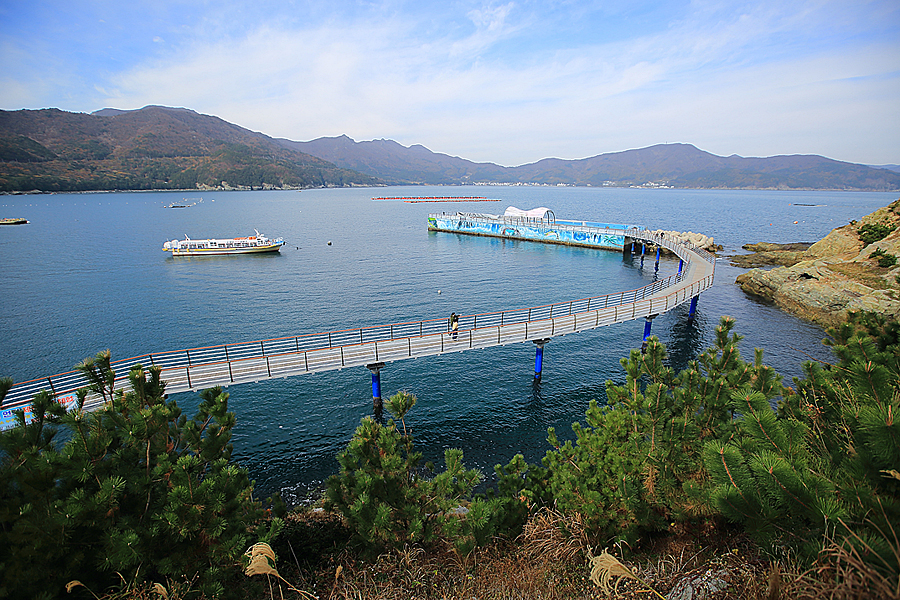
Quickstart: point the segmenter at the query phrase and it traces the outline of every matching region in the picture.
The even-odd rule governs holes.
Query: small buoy
[[[793,223],[794,224],[798,224],[798,221],[795,220]]]
[[[333,243],[329,240],[327,243],[328,246],[331,246],[332,244]]]

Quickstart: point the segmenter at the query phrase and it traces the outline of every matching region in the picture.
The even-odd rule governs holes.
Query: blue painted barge
[[[622,251],[633,242],[632,232],[642,231],[646,228],[637,225],[615,224],[557,219],[551,210],[544,208],[523,211],[510,207],[504,215],[494,215],[482,213],[462,212],[451,213],[447,212],[428,214],[428,227],[430,231],[446,232],[567,245]]]

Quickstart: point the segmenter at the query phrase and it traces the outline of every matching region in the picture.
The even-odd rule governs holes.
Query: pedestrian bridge
[[[671,251],[680,259],[679,272],[637,289],[538,306],[459,316],[459,332],[453,337],[446,317],[293,336],[148,354],[111,362],[116,374],[116,389],[129,390],[128,371],[136,364],[160,367],[168,394],[354,367],[369,367],[375,374],[382,363],[531,341],[541,345],[550,338],[638,319],[650,319],[698,296],[713,285],[716,258],[706,251],[673,238],[639,229],[607,229],[598,233],[623,237],[633,248],[648,246]],[[43,389],[52,392],[60,403],[71,406],[75,401],[75,391],[87,382],[77,370],[14,384],[0,409],[0,430],[14,425],[13,411],[23,408],[29,416],[31,399]],[[89,396],[84,405],[89,409],[97,407],[103,399]],[[586,228],[597,234],[597,228],[586,225],[556,225],[560,227]]]

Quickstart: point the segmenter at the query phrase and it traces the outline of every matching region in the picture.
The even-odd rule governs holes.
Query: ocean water
[[[506,206],[551,208],[559,218],[643,224],[647,228],[702,232],[726,247],[720,256],[737,253],[744,243],[816,241],[833,229],[898,199],[896,193],[707,191],[490,186],[191,193],[176,192],[0,196],[0,216],[28,218],[30,225],[0,227],[0,266],[4,281],[0,311],[0,375],[23,381],[70,370],[77,362],[108,347],[115,360],[147,353],[405,321],[539,305],[639,287],[654,280],[653,255],[648,255],[643,268],[638,260],[613,252],[427,232],[426,215],[440,210],[502,213]],[[444,448],[462,448],[466,465],[488,473],[518,452],[534,463],[547,451],[546,429],[553,425],[562,438],[571,437],[571,422],[581,420],[590,399],[605,400],[605,381],[624,381],[619,360],[641,344],[643,320],[553,339],[545,348],[542,383],[533,384],[534,345],[524,344],[390,363],[381,373],[383,397],[404,389],[417,395],[418,403],[407,418],[418,448],[441,468]],[[249,469],[261,498],[279,489],[290,501],[300,501],[337,469],[336,457],[363,417],[372,413],[370,372],[358,368],[229,387],[230,407],[237,415],[234,458]],[[766,349],[766,362],[788,378],[800,375],[803,360],[830,360],[830,351],[821,344],[825,332],[744,294],[733,282],[740,270],[719,259],[715,286],[700,297],[695,321],[688,323],[686,305],[654,320],[652,332],[668,345],[672,366],[679,369],[713,342],[715,326],[723,315],[735,316],[744,358],[752,358],[754,346]],[[188,235],[193,238],[251,236],[254,230],[288,241],[279,255],[172,258],[160,250],[164,241]],[[372,200],[379,196],[488,196],[497,202],[435,204]],[[172,396],[189,411],[197,404],[195,393]],[[660,277],[677,271],[677,260],[662,258]],[[186,209],[163,208],[172,203],[197,203]]]

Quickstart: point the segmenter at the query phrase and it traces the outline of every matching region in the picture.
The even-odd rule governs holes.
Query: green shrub
[[[829,369],[812,362],[804,364],[804,379],[795,379],[796,390],[787,389],[777,414],[749,390],[732,394],[731,401],[738,416],[734,438],[711,441],[704,450],[705,463],[713,476],[710,500],[727,517],[740,522],[763,543],[773,547],[785,545],[801,549],[803,555],[813,558],[829,535],[855,547],[876,568],[898,577],[896,523],[900,523],[900,422],[896,417],[900,408],[900,324],[873,313],[853,313],[847,323],[828,332],[838,363]]]
[[[885,224],[877,223],[875,224],[868,224],[861,226],[858,230],[858,234],[861,241],[868,245],[883,239],[895,229]]]
[[[889,268],[895,265],[897,261],[897,256],[887,253],[882,248],[877,248],[868,256],[871,258],[876,258],[878,266],[885,268]]]
[[[445,452],[446,471],[427,478],[420,468],[422,455],[414,449],[412,436],[407,433],[405,416],[417,401],[414,395],[402,391],[390,398],[387,404],[389,411],[402,423],[403,433],[391,419],[385,426],[368,417],[364,418],[345,450],[337,456],[341,471],[328,480],[325,507],[343,514],[357,538],[369,550],[431,542],[441,537],[460,538],[470,534],[473,526],[484,527],[489,517],[481,506],[463,517],[458,509],[481,478],[480,471],[464,469],[461,450],[448,448]]]
[[[731,333],[735,321],[724,317],[716,331],[716,346],[702,354],[677,376],[665,364],[667,358],[664,346],[654,337],[650,338],[645,354],[633,349],[629,358],[621,361],[626,373],[625,386],[607,382],[607,407],[592,401],[587,412],[587,426],[574,423],[575,442],[559,443],[553,429],[549,430],[550,443],[555,447],[544,458],[554,502],[563,511],[581,513],[603,544],[619,539],[633,540],[641,530],[665,528],[672,519],[693,519],[710,514],[701,492],[708,477],[701,458],[702,445],[710,439],[727,439],[734,428],[728,397],[731,391],[749,385],[767,399],[781,394],[780,377],[763,365],[760,351],[753,365],[741,360],[737,345],[742,337]]]
[[[108,350],[77,366],[91,384],[78,392],[78,407],[67,414],[48,392],[38,393],[33,402],[33,421],[26,426],[19,410],[18,427],[0,434],[0,597],[59,597],[66,582],[76,578],[93,590],[103,590],[120,583],[163,582],[167,579],[193,581],[196,592],[213,598],[223,594],[228,577],[237,577],[242,553],[257,536],[277,533],[277,519],[267,533],[260,527],[263,514],[260,504],[252,499],[252,485],[245,470],[229,462],[234,414],[227,411],[228,395],[217,388],[203,391],[197,414],[189,420],[174,401],[167,401],[159,367],[145,371],[139,364],[128,373],[132,391],[113,390],[114,375]],[[103,396],[106,405],[90,413],[81,409],[88,393]]]

